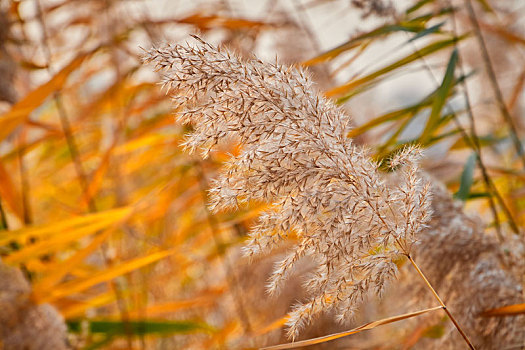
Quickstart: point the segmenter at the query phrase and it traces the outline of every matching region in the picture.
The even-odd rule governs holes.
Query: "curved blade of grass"
[[[410,146],[418,144],[418,140],[414,139],[405,142],[399,143],[391,150],[384,150],[383,152],[379,152],[373,157],[375,161],[382,163],[386,160],[389,159],[404,148]],[[428,147],[442,140],[451,136],[457,135],[460,131],[459,129],[455,129],[437,136],[432,137],[427,143],[422,146]]]
[[[434,0],[421,0],[409,8],[407,9],[405,13],[408,15],[418,10],[427,4],[430,3],[434,2]]]
[[[463,201],[466,201],[469,197],[471,187],[473,183],[473,178],[474,170],[476,166],[476,153],[472,153],[467,160],[461,175],[460,186],[459,190],[454,194],[454,197]]]
[[[432,12],[413,18],[408,18],[397,23],[383,25],[368,32],[358,35],[346,42],[313,58],[302,63],[304,66],[309,66],[332,60],[344,52],[354,49],[365,41],[368,41],[378,39],[393,33],[402,32],[417,33],[416,37],[411,40],[415,40],[426,35],[433,33],[438,32],[442,25],[442,24],[435,25],[429,28],[426,27],[426,24],[430,19],[438,17],[451,12],[451,8],[444,8],[436,12]],[[407,11],[408,16],[411,12]]]
[[[61,279],[75,268],[85,259],[106,241],[113,232],[113,227],[110,227],[97,235],[88,246],[78,251],[66,260],[57,262],[44,277],[33,285],[33,299],[38,302],[41,295],[43,295],[53,286],[59,283]]]
[[[77,217],[50,224],[33,227],[24,228],[8,232],[0,236],[0,245],[4,245],[12,241],[23,241],[29,238],[38,238],[54,236],[65,236],[63,232],[69,232],[75,230],[83,230],[90,226],[93,230],[84,231],[85,234],[90,234],[101,228],[105,225],[109,226],[113,223],[118,221],[129,214],[133,210],[129,207],[124,207],[122,208],[114,209],[87,215]]]
[[[260,329],[255,331],[256,336],[257,335],[262,335],[267,333],[273,330],[278,329],[284,326],[289,319],[290,315],[286,315],[274,321],[264,327]]]
[[[227,286],[217,286],[219,287],[214,287],[197,294],[197,296],[187,299],[171,301],[171,302],[153,304],[146,307],[130,310],[128,314],[129,319],[137,319],[146,317],[151,317],[153,316],[158,317],[159,315],[173,313],[181,310],[208,307],[218,302],[218,298],[227,291]]]
[[[361,331],[373,329],[379,326],[414,317],[430,312],[443,309],[442,305],[435,307],[410,313],[387,318],[371,322],[350,330],[321,337],[300,341],[261,348],[261,350],[268,350],[289,349],[313,345],[322,343],[337,339],[361,332]]]
[[[476,0],[481,6],[485,12],[495,13],[494,9],[492,7],[488,1],[486,0]]]
[[[480,27],[485,31],[489,32],[498,36],[509,42],[514,43],[521,45],[525,45],[525,38],[519,34],[509,29],[509,27],[504,26],[492,25],[484,21],[479,20]]]
[[[365,40],[381,37],[388,34],[401,31],[408,32],[419,32],[425,29],[425,24],[414,22],[407,21],[409,22],[403,22],[396,24],[385,25],[377,28],[371,31],[357,36],[353,38],[345,43],[340,45],[335,48],[302,63],[305,66],[310,66],[334,59],[342,53],[358,46]]]
[[[86,58],[96,51],[96,49],[86,53],[81,53],[60,71],[56,74],[47,82],[27,94],[6,113],[0,116],[0,140],[2,140],[8,136],[15,128],[24,122],[32,111],[38,107],[53,93],[63,87],[69,75],[79,67]]]
[[[398,138],[401,134],[406,128],[414,119],[412,118],[406,118],[408,119],[404,120],[398,128],[392,135],[384,144],[379,147],[379,153],[381,153],[385,150],[392,146],[397,142],[398,142]]]
[[[163,145],[170,141],[172,137],[171,135],[155,134],[145,134],[145,135],[132,139],[127,142],[120,145],[115,148],[115,155],[122,155],[130,153],[137,150],[141,148],[150,147],[159,145]]]
[[[454,75],[455,69],[458,59],[458,53],[457,49],[454,49],[449,60],[445,74],[442,83],[438,89],[437,95],[434,99],[430,116],[420,138],[420,143],[425,144],[431,137],[438,125],[442,110],[444,108],[447,99],[454,85]]]
[[[110,292],[103,293],[96,296],[87,300],[77,301],[73,304],[69,304],[66,306],[61,306],[56,304],[53,306],[57,306],[62,316],[69,319],[78,318],[84,316],[86,311],[89,309],[93,309],[99,307],[110,304],[116,301],[116,297],[114,291],[108,291]],[[40,303],[40,300],[36,300],[36,302]]]
[[[143,22],[144,24],[157,26],[167,24],[177,23],[193,25],[203,31],[220,28],[235,30],[258,29],[266,27],[272,27],[276,25],[275,23],[251,20],[243,18],[239,18],[225,17],[217,15],[205,15],[197,13],[183,18],[173,18],[158,20],[148,20]]]
[[[87,277],[88,278],[77,279],[64,283],[50,290],[48,295],[42,298],[47,302],[82,291],[100,283],[106,282],[115,278],[155,262],[164,258],[174,253],[175,249],[171,249],[157,252],[141,257],[132,260],[116,266],[111,267]]]
[[[111,225],[113,229],[116,224],[121,222],[111,223],[104,221],[102,222],[95,222],[77,229],[66,232],[62,232],[58,235],[54,235],[36,243],[25,246],[9,255],[3,260],[9,264],[17,264],[26,262],[32,259],[38,258],[43,255],[58,251],[83,237],[93,234],[105,228],[109,225]]]
[[[345,84],[330,90],[325,93],[327,97],[334,97],[341,96],[339,100],[344,100],[346,99],[344,95],[351,93],[351,91],[365,84],[369,83],[382,76],[394,70],[402,67],[431,54],[441,51],[453,45],[467,36],[460,36],[462,37],[443,40],[434,42],[415,52],[406,56],[401,59],[366,76],[361,78],[355,79]]]
[[[441,22],[422,31],[418,33],[407,42],[412,42],[425,36],[430,34],[439,33],[441,28],[446,22]]]
[[[19,219],[23,219],[23,211],[21,195],[15,186],[10,174],[4,166],[2,161],[0,159],[0,197],[3,201]]]
[[[351,130],[347,135],[349,137],[354,137],[359,135],[373,128],[386,122],[393,121],[407,117],[411,118],[416,114],[422,110],[428,107],[432,106],[434,100],[438,94],[439,88],[438,88],[418,102],[407,107],[392,111],[387,113]],[[465,79],[471,75],[467,75],[455,80],[453,84],[454,86],[461,82]],[[453,93],[452,89],[449,94]]]
[[[404,108],[389,112],[370,121],[360,126],[353,129],[348,133],[348,137],[352,138],[361,134],[371,129],[376,126],[380,125],[386,122],[393,121],[400,119],[407,116],[412,116],[418,112],[422,109],[431,105],[431,100],[428,100],[429,96],[420,102],[416,104]]]

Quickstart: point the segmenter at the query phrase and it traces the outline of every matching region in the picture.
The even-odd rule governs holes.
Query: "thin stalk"
[[[23,214],[23,221],[25,225],[30,225],[32,222],[32,218],[30,201],[29,199],[30,185],[25,162],[24,159],[24,152],[22,147],[24,135],[23,136],[23,131],[17,136],[18,144],[18,148],[17,155],[19,168],[21,189],[21,194]],[[30,240],[33,241],[33,239]]]
[[[314,345],[331,341],[352,335],[366,330],[370,330],[379,326],[384,325],[414,317],[430,312],[436,311],[442,309],[441,305],[436,307],[430,308],[410,313],[395,316],[370,322],[350,330],[310,339],[289,343],[265,347],[259,350],[269,350],[290,349]]]
[[[440,304],[453,323],[456,328],[466,342],[470,349],[475,350],[474,346],[455,318],[450,312],[445,304],[433,287],[427,278],[417,264],[412,258],[409,254],[405,254],[420,276],[424,281],[429,290],[430,290],[436,299]]]
[[[479,139],[475,133],[473,117],[471,117],[470,127],[471,131],[471,135],[470,138],[454,113],[454,121],[460,130],[465,141],[474,152],[476,156],[476,162],[481,171],[485,189],[489,193],[494,194],[499,201],[509,221],[511,228],[517,230],[517,226],[514,221],[514,219],[506,206],[488,174],[487,170],[481,156],[481,149],[479,146]],[[501,244],[504,240],[501,227],[501,222],[496,208],[496,204],[493,197],[489,195],[488,197],[489,205],[494,221],[496,229],[496,235]],[[468,102],[467,103],[467,108],[469,116],[471,115],[472,111]],[[477,145],[470,139],[477,140],[478,146]]]
[[[80,159],[77,143],[73,135],[67,112],[63,103],[60,91],[53,92],[53,98],[56,105],[61,125],[71,157],[73,161],[76,173],[78,177],[81,188],[85,196],[87,195],[88,185],[87,176]],[[51,60],[52,56],[48,38],[47,29],[41,7],[40,0],[36,0],[37,14],[42,30],[42,45],[46,56],[48,73],[52,76],[55,74],[51,64]],[[90,212],[96,212],[97,210],[96,206],[93,200],[87,196],[86,197],[89,198],[88,205]]]
[[[306,23],[307,19],[306,18],[307,16],[306,9],[302,3],[298,0],[294,0],[293,5],[298,16],[301,29],[303,29],[312,45],[312,47],[316,55],[321,54],[321,46],[318,37],[310,30],[310,26]],[[327,65],[323,64],[319,66],[323,74],[327,77],[331,78],[332,76]]]
[[[470,95],[466,81],[463,79],[460,83],[462,88],[467,109],[467,114],[469,118],[470,126],[471,141],[468,140],[469,144],[476,154],[478,166],[480,168],[487,192],[492,192],[499,203],[509,222],[511,229],[517,234],[520,232],[517,224],[510,211],[489,175],[486,167],[482,159],[482,147],[476,130],[476,126]],[[504,240],[499,225],[499,220],[492,196],[490,196],[489,201],[493,215],[496,221],[497,232],[497,236],[500,242]],[[458,68],[462,76],[465,76],[465,71],[461,54],[456,43],[455,47],[458,53]],[[458,36],[456,18],[456,12],[452,6],[452,24],[455,36]]]
[[[470,21],[473,27],[476,38],[480,47],[482,57],[489,79],[490,84],[497,101],[497,104],[504,119],[510,129],[511,138],[517,153],[521,160],[523,166],[525,169],[525,153],[523,147],[518,135],[518,132],[512,117],[505,103],[491,60],[489,53],[474,10],[472,6],[471,0],[464,0],[465,6],[468,12]]]
[[[403,253],[409,260],[425,283],[428,288],[443,308],[453,323],[456,328],[463,338],[471,350],[475,350],[475,348],[464,331],[456,320],[447,308],[445,304],[437,292],[417,264],[410,255],[409,251],[406,246],[397,236],[394,236],[395,240],[397,244],[401,249]],[[378,215],[379,219],[384,223],[385,227],[390,227],[386,222],[381,215]]]
[[[71,126],[67,112],[63,104],[60,91],[56,91],[53,95],[66,141],[83,194],[88,198],[88,204],[89,212],[97,212],[97,208],[94,197],[88,195],[88,179],[81,160],[76,141],[73,135]],[[115,295],[117,302],[117,307],[121,316],[127,338],[128,347],[132,349],[132,331],[129,324],[129,315],[122,292],[118,284],[113,279],[109,284]],[[42,42],[43,48],[47,57],[47,71],[52,77],[55,73],[52,68],[52,56],[47,33],[47,29],[42,10],[40,0],[35,0],[37,11],[37,15],[42,31]],[[110,260],[107,253],[106,245],[102,244],[99,250],[102,256],[105,265],[108,266]]]
[[[236,275],[232,267],[233,265],[225,254],[222,259],[222,264],[224,268],[226,280],[228,281],[229,289],[231,293],[237,313],[241,321],[245,333],[251,333],[252,329],[251,323],[248,314],[244,308],[242,294],[238,289],[240,285]],[[224,245],[221,239],[217,228],[218,224],[216,219],[205,204],[204,207],[208,224],[210,228],[215,245],[220,257],[220,251]],[[198,180],[202,196],[205,202],[207,201],[207,195],[208,185],[204,173],[203,167],[201,162],[196,162],[195,165],[197,172]]]
[[[453,119],[463,138],[476,155],[477,164],[481,171],[486,191],[495,195],[509,222],[510,227],[516,234],[520,231],[510,211],[507,207],[500,194],[489,175],[481,155],[481,145],[476,131],[474,119],[467,87],[465,79],[462,79],[460,83],[463,89],[465,96],[468,114],[470,122],[470,130],[471,134],[470,137],[463,126],[462,126],[456,113],[452,110]],[[491,195],[488,198],[490,210],[493,217],[496,230],[496,236],[501,243],[503,238],[500,219],[497,211],[496,204]],[[426,70],[437,85],[440,85],[432,70],[424,57],[420,56],[419,58],[422,62]],[[454,46],[458,53],[458,66],[461,76],[466,76],[461,62],[459,49],[458,51],[457,41]],[[452,14],[455,37],[458,37],[455,21],[455,11],[453,10]],[[444,108],[451,109],[447,104]],[[415,52],[418,53],[412,42]],[[450,9],[454,7],[449,3]]]
[[[90,212],[96,212],[97,208],[92,196],[87,196],[88,188],[88,182],[86,173],[80,159],[78,148],[75,140],[66,110],[62,102],[61,94],[57,91],[54,95],[55,104],[56,104],[63,132],[65,136],[67,145],[71,155],[80,184],[82,191],[88,200],[87,203]]]
[[[408,250],[404,244],[395,236],[395,240],[397,244],[402,250],[416,270],[425,283],[427,287],[432,293],[451,320],[455,327],[463,338],[470,349],[475,350],[475,348],[470,340],[457,321],[450,312],[441,298],[424,274],[417,264],[410,255]],[[428,65],[426,61],[423,57],[419,57],[422,61],[427,70],[437,84],[437,79]],[[386,228],[390,226],[384,221],[381,215],[378,214],[379,219],[382,221]],[[468,142],[468,136],[459,123],[460,130],[462,130],[463,134]],[[454,113],[454,118],[457,118],[456,114]],[[475,148],[474,151],[478,151]]]

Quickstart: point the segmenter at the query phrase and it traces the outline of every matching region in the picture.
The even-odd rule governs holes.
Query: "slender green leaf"
[[[481,147],[484,147],[494,145],[505,140],[507,138],[503,137],[499,137],[492,135],[488,135],[484,136],[478,137],[480,144]],[[456,150],[468,147],[471,147],[465,140],[464,138],[459,138],[454,144],[451,148],[451,150]]]
[[[303,63],[303,65],[308,66],[331,60],[338,56],[342,53],[358,46],[365,40],[377,38],[392,33],[401,31],[417,33],[425,29],[424,24],[408,22],[381,26],[371,31],[357,36],[348,41],[347,42],[336,47]]]
[[[362,43],[362,41],[380,38],[386,35],[398,32],[407,32],[418,33],[414,39],[439,31],[444,22],[426,29],[426,22],[431,19],[450,12],[450,9],[446,8],[441,10],[437,13],[433,12],[411,19],[394,24],[389,24],[381,26],[370,31],[356,36],[345,43],[323,53],[303,63],[304,65],[309,66],[333,59],[346,51],[353,49]],[[422,36],[418,34],[423,32]]]
[[[424,130],[421,136],[421,143],[424,144],[431,138],[433,133],[438,125],[442,110],[446,103],[448,97],[454,84],[454,73],[458,58],[458,53],[456,49],[452,53],[451,57],[447,66],[447,69],[441,85],[439,89],[436,97],[433,102],[432,109],[431,113]]]
[[[432,105],[434,100],[438,93],[439,88],[438,88],[418,102],[406,107],[392,111],[373,119],[366,123],[353,129],[348,133],[347,137],[355,137],[373,128],[386,122],[390,122],[405,118],[413,118],[416,114]],[[450,121],[454,114],[448,114],[442,118],[441,118],[438,125],[442,125],[444,123]],[[463,76],[454,81],[454,86],[465,79],[469,75]]]
[[[382,152],[378,152],[374,157],[375,160],[380,163],[390,158],[405,147],[415,145],[419,143],[418,139],[415,139],[407,141],[398,143],[393,150],[386,150]],[[461,132],[459,129],[455,129],[440,135],[432,137],[428,142],[422,146],[429,147],[448,137],[453,136]]]
[[[412,13],[416,11],[424,6],[429,3],[433,2],[435,0],[421,0],[406,10],[406,12],[405,12],[407,15]]]
[[[371,129],[376,126],[383,124],[383,123],[397,120],[407,116],[411,116],[413,115],[425,107],[425,100],[416,104],[412,105],[408,107],[400,109],[387,113],[372,120],[360,126],[353,129],[349,132],[348,137],[354,137],[359,135]],[[431,103],[426,102],[427,106]]]
[[[199,332],[212,332],[213,328],[205,323],[190,321],[164,321],[142,320],[135,320],[126,322],[119,320],[67,320],[68,330],[73,333],[80,333],[83,328],[83,322],[87,322],[87,328],[90,333],[100,333],[114,335],[127,335],[130,333],[135,335],[158,334],[166,335],[169,334]]]
[[[354,89],[371,82],[380,77],[390,72],[431,54],[440,51],[457,43],[457,41],[464,39],[465,35],[461,37],[443,40],[434,42],[415,52],[406,56],[399,60],[368,75],[361,78],[355,79],[345,84],[330,90],[325,94],[329,97],[343,96],[338,99],[338,102],[342,102],[349,98],[345,95],[351,94]]]
[[[379,147],[379,152],[377,153],[381,153],[393,145],[397,142],[398,138],[401,134],[406,128],[414,119],[415,118],[407,118],[391,136],[384,144]]]
[[[407,42],[412,42],[427,35],[436,33],[440,32],[441,27],[445,24],[445,22],[441,22],[418,33]]]
[[[431,19],[439,17],[443,15],[449,14],[453,11],[453,7],[444,7],[446,8],[442,8],[437,12],[433,11],[420,16],[414,18],[410,20],[410,21],[427,23],[425,22],[427,22]]]
[[[468,200],[475,199],[483,198],[487,198],[491,197],[491,194],[487,192],[470,192],[468,198]]]
[[[467,160],[461,175],[460,186],[459,190],[454,194],[454,197],[463,201],[466,201],[469,197],[470,190],[473,183],[473,176],[476,164],[476,153],[472,153]]]

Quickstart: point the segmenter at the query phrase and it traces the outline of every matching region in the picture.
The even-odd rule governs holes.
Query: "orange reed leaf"
[[[515,304],[487,310],[481,313],[482,316],[486,317],[497,316],[495,317],[504,316],[509,316],[521,314],[525,314],[525,303],[521,303],[519,304]]]

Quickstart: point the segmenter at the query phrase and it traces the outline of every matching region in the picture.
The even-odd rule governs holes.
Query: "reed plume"
[[[431,179],[433,200],[432,204],[433,216],[427,227],[421,232],[413,254],[433,285],[447,301],[447,305],[457,316],[458,321],[466,330],[477,349],[490,349],[511,348],[525,342],[525,317],[485,317],[481,314],[487,310],[502,306],[523,303],[523,289],[518,281],[524,270],[523,244],[518,237],[509,237],[513,247],[508,247],[506,255],[495,238],[484,232],[484,227],[479,218],[465,213],[460,202],[454,201],[444,186],[434,179]],[[423,342],[422,349],[455,349],[461,340],[456,332],[450,330],[437,340]],[[411,276],[412,280],[405,281],[412,287],[405,294],[413,300],[430,302],[429,295],[425,287],[414,280],[417,276]]]
[[[31,287],[20,270],[7,266],[0,261],[0,309],[0,349],[9,350],[17,350],[21,349],[32,350],[65,350],[70,348],[67,343],[67,329],[64,320],[54,307],[48,304],[37,305],[31,299]]]
[[[305,283],[312,296],[308,301],[295,307],[288,322],[290,336],[295,336],[302,327],[323,311],[335,310],[342,321],[350,318],[358,305],[371,290],[379,294],[397,272],[396,261],[400,254],[409,254],[417,234],[431,217],[429,186],[418,174],[419,149],[413,147],[407,148],[392,158],[390,166],[396,170],[397,182],[393,185],[387,185],[375,162],[371,160],[366,149],[353,143],[347,136],[350,119],[343,110],[319,95],[307,73],[303,70],[263,62],[257,59],[244,60],[221,48],[215,48],[197,38],[198,45],[171,45],[151,50],[145,57],[146,62],[153,61],[158,70],[165,71],[164,84],[172,91],[175,104],[179,108],[178,119],[184,123],[192,123],[194,130],[187,137],[184,145],[191,153],[199,149],[204,157],[223,139],[237,139],[245,148],[229,161],[211,189],[211,208],[216,211],[235,208],[251,200],[267,202],[272,207],[262,214],[245,248],[245,255],[252,256],[269,252],[293,232],[299,238],[292,251],[276,266],[268,284],[268,291],[276,294],[299,259],[308,256],[316,262],[315,274]]]

